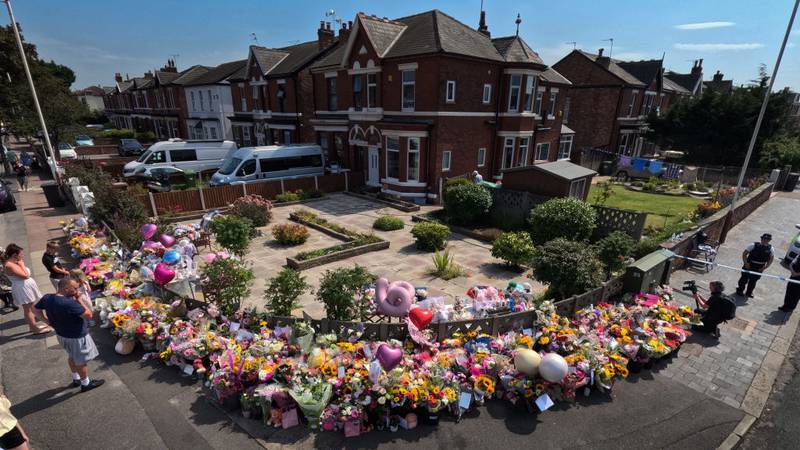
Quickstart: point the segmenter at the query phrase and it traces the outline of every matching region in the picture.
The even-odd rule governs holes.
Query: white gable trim
[[[357,16],[354,26],[349,35],[347,45],[341,63],[341,67],[348,67],[347,60],[348,62],[353,47],[355,43],[356,37],[361,26],[361,19]]]
[[[408,28],[408,26],[404,26],[404,27],[387,47],[385,51],[381,54],[379,55],[382,59],[391,50],[396,43],[401,37]]]

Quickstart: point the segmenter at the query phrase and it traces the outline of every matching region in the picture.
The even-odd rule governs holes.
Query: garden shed
[[[588,195],[591,180],[598,173],[593,170],[572,163],[566,160],[552,162],[503,170],[502,188],[529,192],[535,195],[545,197],[574,197],[585,201]]]

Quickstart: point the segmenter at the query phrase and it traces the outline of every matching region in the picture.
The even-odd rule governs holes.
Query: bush
[[[444,189],[445,194],[452,188],[459,186],[466,185],[470,185],[475,184],[467,178],[453,178],[447,180],[445,184]]]
[[[434,266],[431,274],[444,280],[448,280],[467,275],[465,270],[459,265],[454,262],[454,256],[450,255],[449,250],[445,250],[442,252],[436,251],[432,258]]]
[[[306,191],[301,190],[299,191],[300,199],[303,200],[311,199],[316,198],[320,198],[324,195],[323,192],[315,189]]]
[[[251,194],[238,198],[233,204],[230,211],[231,214],[249,219],[252,223],[253,227],[262,227],[267,225],[271,218],[271,213],[272,203],[261,196],[255,194]]]
[[[589,204],[573,198],[556,198],[548,201],[531,210],[529,220],[532,230],[532,237],[535,244],[541,244],[557,238],[564,238],[570,240],[585,240],[589,238],[596,225],[596,212]]]
[[[112,129],[103,131],[103,137],[122,139],[129,139],[134,138],[135,134],[136,134],[134,130],[130,129]]]
[[[276,276],[270,280],[264,296],[266,301],[267,311],[271,314],[278,316],[291,316],[293,310],[298,307],[297,298],[305,292],[310,287],[305,281],[305,279],[300,272],[290,268],[285,268]]]
[[[373,228],[384,231],[392,231],[401,229],[404,227],[404,223],[402,219],[398,217],[390,216],[386,215],[380,217],[373,222]]]
[[[471,183],[466,184],[459,184],[448,189],[445,194],[445,209],[449,218],[450,218],[456,223],[466,224],[471,222],[481,215],[487,212],[492,204],[492,197],[488,190],[484,187]]]
[[[534,247],[533,241],[527,232],[506,232],[497,237],[492,244],[491,256],[504,260],[509,265],[518,267],[522,266],[529,265],[533,255]]]
[[[223,257],[219,256],[203,267],[201,274],[201,285],[205,300],[217,306],[223,314],[230,316],[238,310],[242,300],[250,294],[250,283],[254,278],[253,271],[242,261],[233,257]]]
[[[444,249],[446,240],[450,233],[449,229],[446,225],[430,222],[420,222],[412,228],[411,233],[416,242],[416,248],[426,251],[434,251]]]
[[[285,193],[276,195],[275,200],[276,203],[285,203],[298,201],[301,199],[299,194],[294,192],[287,192]]]
[[[614,231],[604,238],[597,242],[596,247],[599,259],[604,265],[606,269],[606,274],[610,276],[613,273],[623,268],[625,259],[631,255],[636,245],[634,239],[624,232],[618,231]]]
[[[227,216],[217,217],[211,222],[210,227],[211,232],[215,235],[216,241],[226,249],[237,255],[242,256],[246,253],[247,249],[252,238],[252,223],[249,219],[234,215],[225,215]]]
[[[150,131],[146,131],[144,132],[136,132],[135,134],[135,138],[139,141],[143,143],[156,141],[156,137],[154,133]]]
[[[532,261],[533,276],[538,280],[549,285],[549,290],[558,299],[562,299],[585,292],[600,285],[603,280],[603,267],[594,249],[590,246],[582,242],[571,241],[561,238],[556,238],[534,249]]]
[[[364,295],[366,286],[374,282],[375,276],[371,274],[363,267],[357,265],[352,268],[340,268],[326,271],[323,275],[317,293],[320,301],[325,305],[327,319],[341,321],[363,321],[369,311],[369,301]]]
[[[298,224],[280,224],[272,227],[272,233],[275,238],[280,244],[293,246],[302,244],[306,242],[309,236],[309,231],[305,226]]]
[[[643,191],[648,192],[655,192],[659,186],[660,184],[660,180],[656,177],[650,177],[642,186]]]

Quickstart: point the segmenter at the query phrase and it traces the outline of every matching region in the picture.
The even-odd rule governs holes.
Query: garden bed
[[[444,209],[440,209],[424,214],[412,216],[412,222],[431,222],[440,223],[448,226],[453,233],[457,233],[483,242],[492,243],[503,231],[497,228],[492,227],[480,228],[470,228],[457,225],[453,225],[447,222],[444,217]]]
[[[344,194],[380,203],[404,212],[415,212],[420,210],[420,206],[412,203],[392,198],[384,197],[378,195],[376,196],[366,194],[350,192],[345,190]]]
[[[287,257],[287,265],[293,269],[304,270],[370,252],[389,248],[390,243],[374,235],[357,232],[332,223],[308,211],[299,210],[291,213],[289,219],[314,229],[344,242],[330,247],[299,253],[293,257]]]

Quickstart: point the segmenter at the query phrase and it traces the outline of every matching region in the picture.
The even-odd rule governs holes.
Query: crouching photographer
[[[698,307],[695,312],[701,315],[703,325],[693,325],[692,330],[710,333],[719,338],[720,333],[718,326],[722,323],[735,317],[736,305],[734,301],[724,294],[724,286],[722,282],[718,281],[714,281],[709,284],[710,297],[706,299],[699,294],[695,281],[689,281],[684,284],[683,290],[691,291]]]

